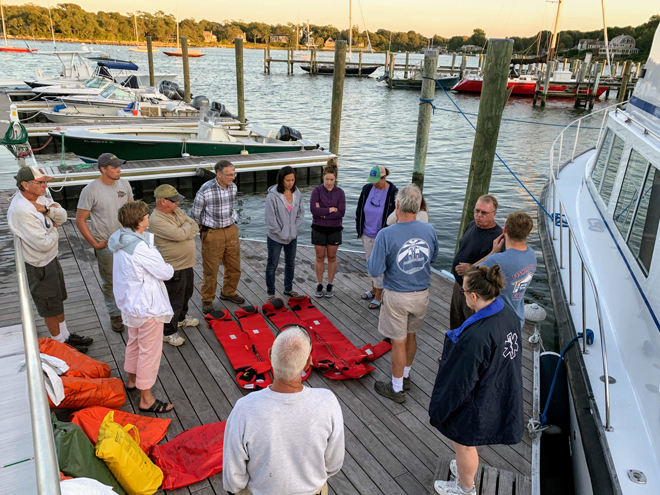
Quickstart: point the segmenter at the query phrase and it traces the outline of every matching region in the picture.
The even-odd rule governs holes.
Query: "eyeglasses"
[[[222,173],[222,175],[229,178],[229,177],[233,178],[237,175],[234,173],[230,174]]]
[[[372,197],[370,200],[371,205],[378,208],[379,207],[381,206],[381,202],[380,198],[376,199],[377,203],[374,202],[374,198]]]
[[[470,291],[465,289],[461,287],[459,290],[461,294],[469,293],[473,293],[473,291]]]
[[[476,215],[480,215],[485,216],[491,214],[495,212],[495,210],[489,211],[482,210],[474,208],[474,214]]]
[[[37,183],[38,185],[45,186],[47,187],[49,184],[49,182],[40,181],[32,180],[34,181],[29,181],[28,184]]]

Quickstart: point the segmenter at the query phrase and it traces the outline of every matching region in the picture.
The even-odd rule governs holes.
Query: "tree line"
[[[129,42],[135,40],[134,21],[132,14],[126,15],[115,12],[87,12],[76,4],[64,3],[51,8],[52,23],[56,39],[85,41],[92,40],[111,42]],[[305,41],[305,26],[292,23],[271,25],[259,22],[248,22],[227,19],[221,22],[188,18],[179,21],[180,36],[187,36],[191,44],[205,43],[204,32],[209,32],[216,36],[219,44],[233,43],[234,38],[244,36],[246,41],[254,43],[268,43],[272,34],[288,36],[288,43],[276,43],[285,46],[296,46],[296,39]],[[436,35],[430,38],[414,31],[397,32],[381,29],[374,31],[361,31],[357,25],[352,27],[352,39],[354,47],[366,48],[370,45],[376,51],[405,51],[418,52],[430,46],[445,47],[451,51],[460,51],[464,45],[486,46],[487,35],[483,29],[474,29],[472,35],[447,37]],[[19,37],[51,38],[51,30],[48,9],[34,4],[4,5],[7,30],[9,35]],[[176,18],[160,10],[154,13],[139,11],[136,15],[139,36],[142,41],[147,36],[160,43],[174,43],[176,34]],[[654,34],[660,20],[660,15],[654,15],[645,23],[639,26],[608,27],[609,40],[622,33],[634,37],[640,51],[639,58],[645,60],[649,53]],[[538,50],[541,54],[546,50],[551,36],[550,31],[542,31],[531,37],[512,36],[515,53],[535,55]],[[582,38],[603,39],[603,29],[591,31],[563,30],[559,36],[559,50],[566,52],[572,50]],[[349,40],[349,29],[342,30],[330,25],[310,25],[310,35],[317,46],[328,40]]]

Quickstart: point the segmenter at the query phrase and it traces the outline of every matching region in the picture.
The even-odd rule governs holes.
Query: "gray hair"
[[[399,211],[403,213],[407,213],[415,215],[419,212],[422,200],[422,193],[418,186],[414,184],[408,184],[400,189],[397,194],[396,200],[399,205]]]
[[[214,168],[216,173],[222,173],[225,168],[230,167],[234,168],[234,166],[231,161],[230,161],[226,159],[221,159],[216,163]]]
[[[311,341],[308,333],[306,329],[300,326],[294,325],[281,332],[276,338],[273,345],[271,353],[271,361],[274,374],[276,378],[287,381],[294,381],[301,380],[304,369],[311,352]]]

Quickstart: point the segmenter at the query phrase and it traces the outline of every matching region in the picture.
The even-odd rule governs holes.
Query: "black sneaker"
[[[93,338],[81,336],[74,333],[69,333],[69,337],[65,343],[72,345],[90,346],[93,342]]]
[[[69,340],[65,341],[65,344],[69,345],[78,351],[84,354],[87,353],[88,349],[88,347],[83,345],[69,342]]]
[[[320,282],[317,286],[316,290],[314,293],[315,297],[323,297],[324,294],[323,289],[323,284],[321,283]]]
[[[404,391],[396,392],[394,390],[391,381],[386,382],[380,381],[376,381],[374,385],[376,392],[380,395],[390,399],[397,403],[403,403],[406,399]]]
[[[333,284],[327,284],[327,286],[325,296],[329,298],[334,296]]]
[[[403,377],[403,389],[406,390],[410,390],[411,386],[411,382],[410,377]]]

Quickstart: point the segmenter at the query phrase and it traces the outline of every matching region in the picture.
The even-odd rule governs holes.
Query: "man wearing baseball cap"
[[[129,182],[120,178],[121,172],[121,166],[127,162],[110,153],[105,153],[98,157],[97,165],[101,176],[84,187],[80,195],[76,217],[76,224],[82,235],[90,244],[94,248],[102,281],[102,285],[105,303],[109,313],[113,330],[119,332],[124,330],[121,313],[116,304],[113,292],[113,256],[107,245],[110,236],[122,227],[118,220],[117,213],[120,207],[129,201],[133,201],[133,194]],[[89,218],[90,225],[86,224]]]
[[[12,200],[7,213],[9,226],[12,232],[21,239],[26,273],[31,294],[39,315],[44,318],[45,323],[53,339],[70,345],[85,353],[94,339],[79,336],[68,331],[64,313],[64,302],[67,298],[64,276],[61,266],[57,258],[59,235],[57,226],[67,220],[66,210],[46,195],[48,183],[52,178],[36,167],[21,167],[15,177],[19,190]]]
[[[163,341],[174,346],[181,346],[185,341],[178,333],[178,329],[188,327],[195,327],[199,325],[199,320],[188,315],[188,304],[194,290],[194,273],[193,268],[196,262],[196,247],[194,238],[199,231],[199,227],[196,222],[185,214],[178,206],[184,198],[172,185],[162,184],[155,189],[156,206],[149,219],[149,230],[154,236],[155,245],[166,263],[171,265],[174,270],[173,278],[164,282],[167,289],[171,306],[174,314],[170,322],[164,323],[164,334]]]

